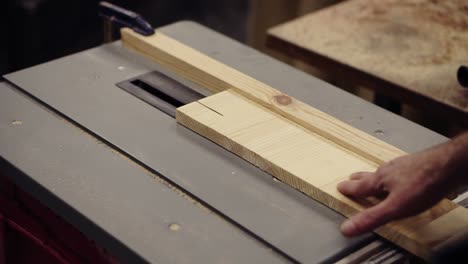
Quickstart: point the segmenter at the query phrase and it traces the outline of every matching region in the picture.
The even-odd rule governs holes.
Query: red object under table
[[[88,238],[78,230],[58,216],[53,212],[30,195],[21,190],[7,178],[0,174],[0,264],[5,263],[99,263],[105,264],[118,263],[118,261]]]

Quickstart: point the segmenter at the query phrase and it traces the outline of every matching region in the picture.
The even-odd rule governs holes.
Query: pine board
[[[325,205],[348,217],[375,203],[373,198],[354,201],[340,194],[336,189],[337,183],[348,178],[351,173],[358,171],[374,171],[378,165],[372,161],[344,148],[340,145],[305,128],[249,100],[232,90],[228,90],[179,108],[177,112],[177,122],[204,136],[271,174],[277,178]],[[448,200],[444,200],[435,207],[415,217],[388,224],[376,230],[376,233],[415,254],[425,259],[429,259],[433,249],[445,241],[467,229],[468,225],[468,214],[465,208],[460,207]]]
[[[140,52],[162,65],[189,80],[213,92],[217,92],[232,89],[257,103],[290,120],[335,142],[380,164],[404,154],[404,152],[361,131],[355,129],[351,126],[277,90],[215,60],[159,32],[151,36],[146,37],[124,28],[122,32],[122,41],[125,46]]]

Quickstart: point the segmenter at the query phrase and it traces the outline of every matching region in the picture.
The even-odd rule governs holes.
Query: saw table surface
[[[435,1],[423,0],[349,0],[309,14],[270,29],[268,35],[269,46],[296,59],[305,61],[329,73],[351,81],[356,85],[362,85],[403,102],[413,104],[434,114],[443,113],[445,118],[449,117],[459,121],[465,122],[468,115],[468,90],[461,87],[457,82],[456,73],[459,66],[465,64],[468,58],[468,15],[466,1],[460,0]]]
[[[336,260],[366,242],[375,239],[373,234],[354,239],[343,238],[338,229],[343,217],[284,184],[273,180],[271,176],[206,139],[177,124],[176,120],[118,88],[115,84],[153,70],[165,71],[144,57],[125,49],[119,42],[99,47],[4,76],[8,82],[1,83],[0,96],[0,167],[20,186],[124,262],[193,263],[203,262],[254,263],[296,262],[313,263]],[[309,104],[335,117],[408,152],[418,151],[438,143],[445,142],[446,138],[382,109],[195,23],[181,22],[158,29],[166,34],[220,61]],[[203,89],[167,73],[174,78],[206,94]]]

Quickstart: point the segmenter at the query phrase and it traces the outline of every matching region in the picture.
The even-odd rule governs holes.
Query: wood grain
[[[326,69],[347,79],[351,79],[404,102],[412,103],[435,113],[442,110],[445,115],[451,117],[456,116],[465,122],[468,115],[468,90],[461,88],[456,79],[456,71],[459,66],[468,63],[468,8],[466,0],[350,0],[302,17],[270,29],[268,33],[269,46],[289,54],[295,58]]]
[[[352,173],[358,171],[374,171],[378,165],[374,162],[343,147],[339,144],[305,128],[290,120],[250,100],[233,90],[227,90],[182,107],[178,108],[176,117],[178,122],[220,145],[316,200],[346,216],[350,216],[374,204],[377,200],[373,198],[354,201],[340,194],[336,189],[336,184],[345,179]],[[423,258],[429,259],[433,248],[448,240],[468,228],[468,211],[447,200],[443,200],[433,208],[417,216],[388,224],[375,230],[378,234]]]
[[[165,67],[213,92],[217,92],[232,89],[260,105],[334,142],[378,164],[382,164],[405,153],[398,149],[365,133],[310,106],[244,74],[215,60],[159,32],[151,36],[147,37],[135,33],[129,29],[122,29],[122,41],[125,46],[142,53]]]

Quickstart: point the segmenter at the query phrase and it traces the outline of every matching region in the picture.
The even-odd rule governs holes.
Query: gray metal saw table
[[[141,56],[123,48],[118,41],[4,76],[7,81],[0,83],[0,171],[6,171],[14,182],[123,262],[190,263],[271,263],[296,262],[311,263],[336,261],[377,238],[371,234],[353,239],[343,238],[338,229],[343,217],[284,184],[274,180],[271,176],[204,138],[177,124],[173,118],[118,88],[116,83],[157,69],[205,95],[204,90],[168,72]],[[413,152],[443,142],[446,138],[380,108],[193,22],[183,21],[159,29],[174,38],[216,59],[406,151]]]

